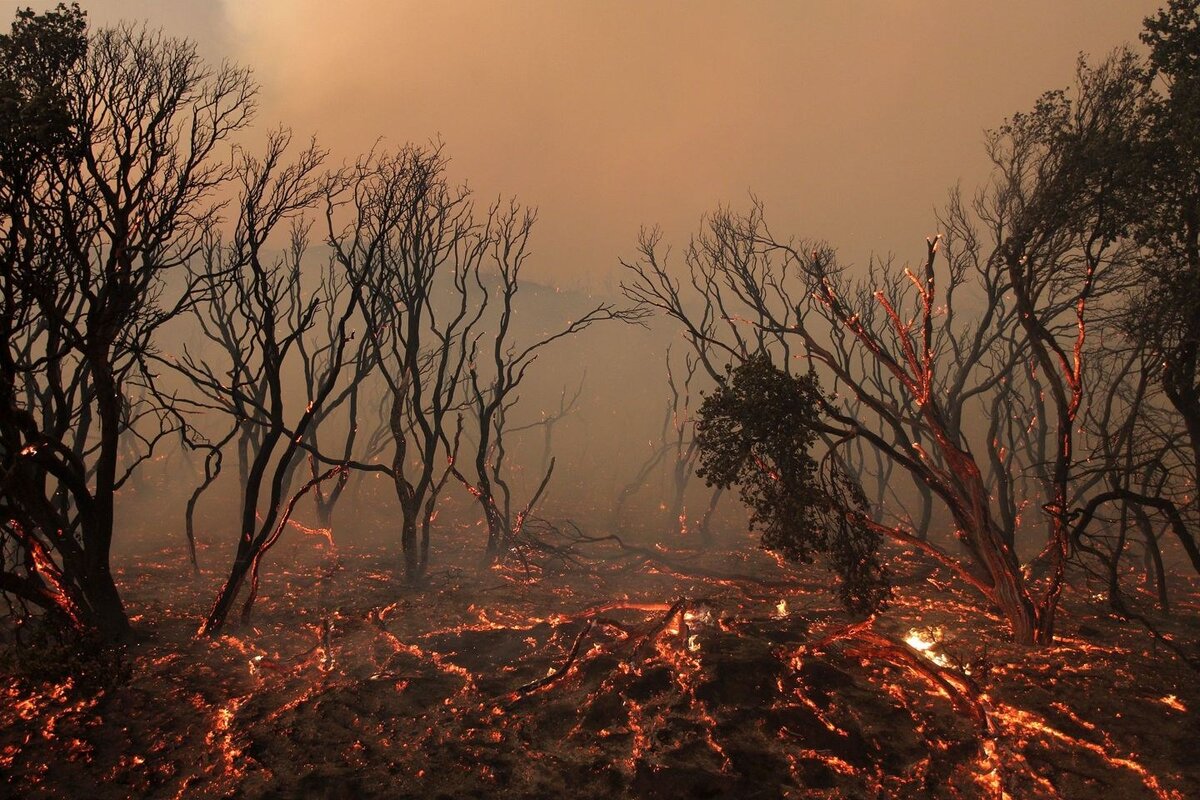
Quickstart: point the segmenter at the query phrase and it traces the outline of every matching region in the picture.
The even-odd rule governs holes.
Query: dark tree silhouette
[[[1130,203],[1135,202],[1133,174],[1144,93],[1138,61],[1130,52],[1120,52],[1094,68],[1080,64],[1076,98],[1057,91],[1044,95],[1031,113],[1016,115],[989,140],[989,153],[1000,175],[987,199],[990,217],[1001,224],[995,250],[1008,275],[1021,329],[1048,395],[1049,417],[1054,425],[1048,462],[1048,493],[1043,506],[1051,530],[1045,550],[1051,572],[1036,606],[1039,641],[1049,641],[1053,634],[1057,597],[1062,589],[1070,546],[1070,514],[1077,418],[1086,397],[1084,378],[1087,333],[1096,315],[1094,309],[1131,256],[1123,235]]]
[[[1070,545],[1074,421],[1085,398],[1083,378],[1086,333],[1104,296],[1118,288],[1130,248],[1120,235],[1119,210],[1128,204],[1128,169],[1105,169],[1111,158],[1128,166],[1140,94],[1136,65],[1127,54],[1117,54],[1095,69],[1082,65],[1075,94],[1051,93],[988,139],[988,152],[995,166],[993,181],[968,210],[952,195],[944,249],[941,236],[930,240],[923,269],[896,274],[886,269],[873,275],[875,285],[853,286],[827,246],[775,239],[757,206],[746,217],[719,210],[685,252],[687,283],[672,276],[658,255],[658,234],[644,235],[626,292],[677,319],[707,367],[714,352],[738,362],[755,353],[770,353],[777,363],[788,364],[792,340],[808,363],[828,372],[836,397],[824,410],[840,430],[828,433],[833,451],[858,438],[894,462],[945,505],[966,560],[917,535],[908,524],[870,522],[878,532],[917,549],[956,574],[1002,610],[1018,642],[1049,642]],[[1036,452],[1045,447],[1046,472],[1039,507],[1046,511],[1048,536],[1040,550],[1048,572],[1036,596],[1017,559],[1017,503],[1006,490],[1021,482],[1009,444],[995,436],[986,444],[991,472],[1005,485],[997,507],[964,423],[970,409],[989,400],[1012,407],[1017,365],[1029,355],[1038,367],[1020,387],[1031,406],[1047,397],[1053,428],[1024,442]],[[975,320],[962,320],[959,297],[975,275],[985,303]],[[935,267],[943,251],[950,278],[941,296],[936,290]],[[890,378],[880,381],[870,364],[878,364]]]
[[[837,395],[824,406],[834,453],[853,438],[862,438],[924,485],[949,508],[970,563],[965,565],[936,542],[923,540],[908,526],[864,520],[864,524],[933,558],[1005,610],[1017,638],[1033,640],[1033,613],[1011,544],[1012,532],[999,528],[987,508],[989,493],[962,431],[956,407],[999,379],[987,367],[1012,363],[1012,355],[996,350],[1001,339],[992,327],[1013,314],[998,303],[973,326],[956,330],[953,312],[944,313],[935,336],[934,268],[939,240],[930,241],[924,270],[893,286],[908,286],[909,292],[892,299],[883,292],[854,291],[827,247],[776,241],[757,207],[745,217],[722,210],[709,219],[709,229],[687,251],[688,280],[693,291],[686,294],[659,257],[656,236],[643,238],[640,261],[627,264],[634,278],[625,291],[682,322],[688,338],[739,363],[756,353],[770,353],[777,364],[789,364],[787,338],[799,343],[807,361],[829,372]],[[862,364],[879,361],[896,383],[880,383],[859,370]],[[953,363],[941,363],[935,356],[952,337],[963,353]],[[945,305],[952,307],[954,290],[967,275],[953,271]],[[949,372],[944,378],[934,373],[938,365]]]
[[[409,146],[391,154],[372,154],[360,160],[325,196],[328,240],[338,264],[364,289],[363,317],[387,391],[389,439],[394,448],[390,464],[375,467],[391,477],[401,506],[400,536],[406,580],[419,581],[428,567],[430,530],[439,494],[446,482],[453,457],[451,427],[462,404],[468,355],[478,335],[487,300],[479,290],[479,271],[491,242],[493,219],[477,220],[471,193],[464,187],[454,188],[445,176],[446,160],[440,149]]]
[[[161,439],[178,424],[178,416],[145,400],[159,395],[148,390],[131,406],[130,386],[153,380],[144,367],[156,331],[195,300],[195,283],[167,280],[197,253],[210,213],[213,190],[227,179],[229,169],[217,159],[219,145],[251,119],[256,88],[247,71],[230,66],[208,67],[190,44],[131,26],[88,32],[79,7],[60,7],[43,15],[19,12],[11,34],[0,40],[0,126],[0,205],[4,210],[0,243],[0,449],[4,548],[3,589],[78,628],[94,629],[109,640],[124,636],[130,627],[109,568],[116,492]],[[154,430],[137,434],[141,453],[120,464],[121,435],[147,425]]]
[[[543,494],[553,472],[554,458],[550,459],[535,490],[524,505],[515,511],[506,460],[507,415],[518,399],[517,392],[528,371],[545,346],[580,333],[598,322],[609,320],[638,321],[643,315],[640,309],[619,309],[608,303],[598,304],[560,329],[536,339],[528,345],[519,346],[512,339],[512,327],[515,311],[514,303],[520,288],[520,271],[528,256],[529,238],[535,218],[534,212],[513,205],[491,215],[494,223],[487,232],[489,266],[494,267],[497,284],[494,299],[487,285],[481,281],[478,286],[486,301],[499,308],[494,337],[484,352],[474,342],[469,355],[469,384],[468,399],[476,436],[473,481],[455,467],[454,473],[481,505],[488,530],[486,553],[490,561],[502,560],[522,534],[525,522]]]
[[[665,464],[668,499],[663,505],[667,512],[667,527],[671,533],[683,535],[690,533],[685,505],[687,488],[693,477],[699,456],[699,448],[694,436],[695,418],[693,403],[701,360],[690,353],[684,354],[681,379],[676,375],[677,369],[672,353],[672,347],[668,346],[665,357],[668,397],[665,404],[658,443],[651,442],[651,452],[639,466],[633,477],[620,490],[612,507],[610,524],[615,528],[620,528],[623,510],[630,499],[648,486],[651,478]],[[711,521],[724,490],[718,485],[710,494],[705,511],[699,518],[698,531],[704,544],[711,543]]]
[[[586,383],[586,370],[576,388],[570,395],[566,385],[562,389],[557,410],[548,412],[543,410],[538,420],[522,425],[509,427],[508,433],[513,434],[535,429],[542,430],[542,449],[539,465],[539,474],[545,474],[549,467],[553,452],[553,435],[557,425],[576,411]]]
[[[1129,207],[1135,219],[1134,234],[1143,248],[1137,274],[1143,287],[1130,302],[1126,331],[1147,345],[1157,357],[1156,372],[1166,398],[1181,420],[1190,450],[1191,481],[1193,488],[1200,479],[1200,54],[1200,11],[1195,3],[1174,0],[1147,21],[1141,39],[1151,49],[1147,79],[1153,91],[1147,105],[1149,120],[1146,155],[1139,174],[1145,181],[1135,203]]]
[[[271,134],[262,158],[241,152],[236,170],[241,188],[238,219],[229,243],[215,242],[202,277],[209,293],[228,316],[213,338],[224,343],[220,330],[233,330],[242,347],[222,353],[227,362],[217,365],[186,350],[177,366],[207,399],[195,403],[222,410],[234,418],[234,428],[247,422],[263,429],[258,446],[252,454],[242,496],[239,540],[231,571],[199,633],[213,634],[220,630],[248,577],[249,586],[241,612],[245,621],[256,598],[261,557],[279,537],[280,519],[294,464],[303,452],[301,446],[335,391],[352,356],[350,352],[355,335],[351,325],[360,300],[360,287],[331,268],[324,271],[316,286],[305,286],[302,266],[308,247],[308,224],[302,216],[326,192],[326,182],[318,172],[326,154],[311,143],[289,164],[285,159],[291,135],[283,131]],[[318,346],[322,356],[302,408],[285,392],[284,375],[323,308],[337,321]],[[272,259],[267,249],[277,228],[292,219],[290,245],[283,256]]]

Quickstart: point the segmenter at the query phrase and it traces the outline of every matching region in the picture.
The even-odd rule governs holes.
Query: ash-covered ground
[[[1175,613],[1146,617],[1160,633],[1110,615],[1099,596],[1080,588],[1066,597],[1056,646],[1033,650],[1005,643],[1003,624],[936,574],[897,574],[898,596],[890,611],[857,626],[832,601],[823,570],[782,564],[756,548],[749,534],[704,550],[609,542],[589,545],[577,562],[557,560],[482,569],[474,550],[438,551],[428,584],[416,589],[398,583],[395,550],[383,544],[332,547],[322,539],[294,534],[270,556],[253,619],[214,640],[194,638],[221,575],[213,568],[193,578],[183,547],[123,556],[118,579],[141,638],[118,656],[99,659],[78,678],[45,679],[44,651],[8,658],[0,731],[0,793],[20,798],[707,797],[1187,798],[1199,796],[1200,686],[1196,669],[1200,583],[1173,575]]]

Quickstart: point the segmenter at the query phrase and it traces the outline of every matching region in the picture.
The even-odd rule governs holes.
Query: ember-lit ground
[[[755,549],[750,535],[729,538],[712,550],[625,549],[612,542],[584,547],[589,562],[535,574],[476,567],[474,550],[437,551],[428,586],[413,590],[395,582],[396,552],[384,544],[330,547],[318,538],[292,534],[267,559],[261,597],[250,627],[233,626],[217,641],[192,638],[219,579],[214,568],[193,580],[183,548],[121,558],[119,580],[142,639],[123,659],[128,676],[101,689],[4,675],[0,732],[0,794],[15,797],[665,797],[958,797],[1069,798],[1200,797],[1200,677],[1172,648],[1196,658],[1200,583],[1173,575],[1174,614],[1152,619],[1171,646],[1156,641],[1140,623],[1118,620],[1083,586],[1066,596],[1057,646],[1030,650],[1005,643],[1003,625],[938,576],[898,575],[898,602],[861,635],[821,641],[850,623],[823,588],[830,579],[820,568],[792,568]]]

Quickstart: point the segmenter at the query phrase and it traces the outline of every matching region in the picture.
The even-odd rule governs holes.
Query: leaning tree
[[[201,396],[188,402],[227,414],[231,433],[248,424],[259,429],[241,494],[239,538],[231,570],[201,628],[202,635],[218,632],[247,581],[248,585],[241,613],[247,619],[257,595],[259,569],[264,555],[277,540],[287,520],[285,503],[294,470],[305,452],[303,445],[339,398],[345,397],[347,376],[352,387],[366,376],[350,366],[362,364],[362,340],[354,331],[360,322],[361,286],[331,262],[316,278],[305,275],[310,223],[304,217],[325,194],[332,179],[319,173],[326,154],[312,142],[289,160],[290,133],[280,130],[269,135],[263,156],[240,152],[235,167],[239,188],[237,216],[229,240],[213,240],[198,276],[209,302],[195,308],[209,339],[222,346],[206,357],[185,348],[183,356],[172,363]],[[287,385],[292,370],[306,381],[305,397],[300,397]],[[291,222],[287,248],[277,255],[279,229]],[[315,330],[316,342],[304,343]]]
[[[861,525],[932,558],[1001,609],[1017,642],[1050,642],[1071,543],[1070,504],[1076,473],[1076,420],[1086,400],[1086,339],[1105,307],[1105,298],[1118,290],[1132,250],[1119,221],[1131,187],[1131,159],[1144,89],[1135,58],[1120,52],[1095,68],[1081,64],[1075,93],[1053,92],[989,137],[987,150],[995,168],[991,182],[971,205],[954,199],[944,221],[946,236],[931,238],[922,266],[900,272],[885,268],[871,276],[876,284],[850,280],[829,246],[776,238],[757,204],[747,216],[720,209],[685,251],[686,274],[678,278],[663,259],[657,233],[644,236],[625,288],[630,297],[656,307],[679,322],[705,367],[715,374],[714,357],[740,364],[764,354],[786,372],[798,361],[827,380],[834,396],[824,404],[826,437],[833,459],[850,459],[846,443],[861,440],[894,463],[941,503],[961,552],[956,554],[941,539],[923,538],[898,514],[884,522],[876,515],[855,515]],[[996,427],[984,442],[971,417],[1014,406],[1013,392],[1033,392],[1047,406],[1045,440],[1021,440],[1046,453],[1045,479],[1031,484],[1015,471],[1020,442],[1005,441]],[[989,472],[1045,514],[1044,536],[1037,542],[1009,502],[995,502]],[[1028,579],[1018,550],[1034,544],[1030,554],[1045,567],[1038,581]]]

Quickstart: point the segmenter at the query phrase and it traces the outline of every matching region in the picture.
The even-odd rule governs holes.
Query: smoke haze
[[[958,183],[971,190],[986,173],[981,134],[1049,89],[1067,86],[1080,52],[1099,57],[1133,38],[1157,2],[901,2],[425,3],[372,0],[333,4],[308,0],[196,3],[179,0],[96,0],[84,3],[95,25],[137,18],[197,41],[203,53],[250,65],[263,87],[257,132],[285,123],[303,138],[314,132],[337,160],[352,158],[382,138],[388,145],[444,139],[456,178],[469,181],[482,197],[515,195],[540,211],[529,278],[562,285],[598,288],[612,284],[618,256],[630,254],[639,225],[660,223],[671,240],[680,240],[717,202],[743,206],[751,190],[763,200],[776,230],[831,241],[847,262],[861,264],[873,253],[918,259],[946,190]]]

